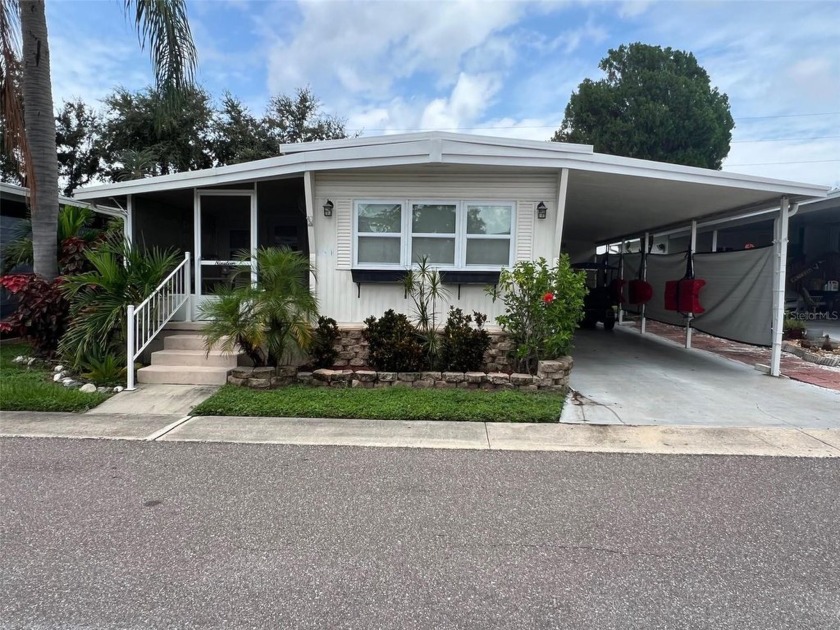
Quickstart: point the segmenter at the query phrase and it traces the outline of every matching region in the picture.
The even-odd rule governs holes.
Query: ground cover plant
[[[256,390],[227,385],[192,411],[194,415],[355,418],[391,420],[427,420],[517,422],[558,422],[565,396],[561,393],[532,393],[507,390],[493,391],[450,389],[419,389],[396,387],[384,389],[332,388],[297,385],[275,390]]]
[[[45,411],[78,412],[87,410],[96,406],[108,398],[108,394],[96,393],[84,393],[76,389],[68,388],[52,381],[53,373],[49,363],[37,362],[30,365],[13,363],[14,357],[31,355],[31,348],[25,343],[0,345],[0,409],[7,411]]]

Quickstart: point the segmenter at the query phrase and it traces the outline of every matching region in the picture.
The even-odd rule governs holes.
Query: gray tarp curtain
[[[697,253],[694,257],[695,278],[705,279],[706,283],[700,293],[700,302],[706,310],[692,320],[692,328],[712,335],[756,345],[771,345],[773,262],[773,247],[766,247],[733,252]],[[678,313],[664,309],[665,281],[683,279],[686,268],[685,252],[676,254],[660,255],[652,254],[647,257],[647,279],[653,287],[653,296],[646,306],[646,316],[657,321],[683,326],[686,320]],[[623,256],[625,280],[636,279],[641,257],[640,253]],[[635,307],[627,305],[628,312],[638,312]]]

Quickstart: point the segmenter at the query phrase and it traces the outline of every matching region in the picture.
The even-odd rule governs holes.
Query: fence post
[[[135,390],[134,356],[135,338],[135,309],[134,305],[128,305],[127,310],[127,386],[127,390]]]

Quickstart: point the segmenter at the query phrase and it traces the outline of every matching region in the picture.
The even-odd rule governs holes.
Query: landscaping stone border
[[[792,354],[793,354],[806,361],[820,365],[831,367],[840,367],[840,356],[825,356],[814,352],[810,352],[806,349],[789,343],[783,343],[783,350]]]
[[[570,356],[550,361],[539,361],[537,375],[492,371],[488,372],[385,372],[345,369],[340,370],[320,369],[313,372],[298,372],[295,366],[267,367],[238,367],[231,370],[228,376],[228,384],[257,389],[270,389],[297,383],[312,386],[372,388],[404,387],[408,388],[469,389],[494,390],[513,389],[521,391],[554,391],[567,392],[573,361]]]

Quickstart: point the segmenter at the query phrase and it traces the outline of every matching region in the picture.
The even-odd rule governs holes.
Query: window
[[[426,255],[432,264],[444,269],[497,270],[512,263],[513,245],[514,203],[500,202],[421,200],[394,201],[372,200],[356,202],[354,212],[354,264],[359,267],[376,268],[405,268]]]

